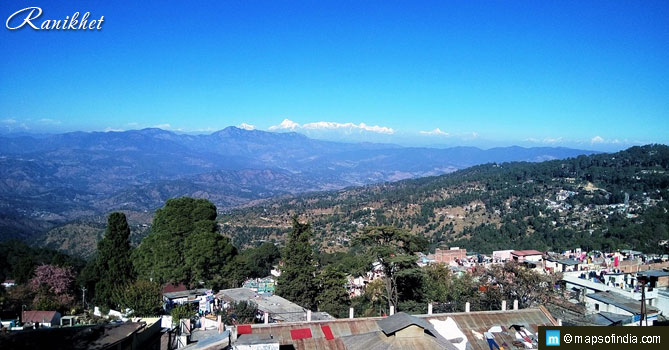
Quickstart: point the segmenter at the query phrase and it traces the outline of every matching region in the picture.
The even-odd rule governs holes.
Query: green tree
[[[300,223],[295,216],[293,219],[293,228],[289,235],[283,254],[284,267],[283,265],[282,273],[277,282],[276,294],[281,296],[306,308],[313,310],[316,308],[317,304],[316,298],[319,292],[316,274],[317,269],[313,251],[310,244],[310,240],[312,235],[311,225],[308,223]]]
[[[424,288],[426,301],[431,302],[447,302],[452,295],[453,291],[453,283],[454,277],[449,268],[443,264],[432,264],[424,268],[425,274],[425,281]]]
[[[319,287],[321,292],[318,295],[317,299],[319,311],[324,311],[335,317],[346,317],[350,303],[350,300],[345,286],[347,282],[345,274],[332,266],[328,266],[322,270],[319,276]]]
[[[513,262],[509,262],[503,265],[495,265],[482,271],[478,276],[478,280],[482,287],[481,302],[480,309],[499,309],[502,300],[512,301],[517,299],[521,308],[531,307],[531,306],[544,303],[555,293],[554,286],[561,277],[559,274],[555,275],[543,275],[533,270],[528,269],[517,263]]]
[[[140,316],[144,317],[149,316],[156,316],[160,314],[162,309],[162,297],[160,285],[154,282],[143,280],[138,280],[131,284],[119,288],[115,290],[114,297],[118,302],[122,309],[128,308],[133,310],[133,316]]]
[[[375,226],[365,228],[364,232],[358,237],[358,242],[367,248],[368,253],[372,255],[382,266],[385,274],[386,293],[389,306],[394,306],[397,311],[400,299],[420,299],[420,281],[423,275],[416,263],[416,259],[413,253],[424,249],[427,243],[423,237],[413,235],[407,231],[390,226]]]
[[[378,316],[382,315],[384,310],[388,310],[388,305],[385,280],[380,279],[376,279],[366,285],[363,296],[352,298],[351,303],[355,310],[356,314],[360,314],[365,317]]]
[[[246,262],[249,268],[249,273],[247,277],[254,278],[265,277],[269,275],[272,268],[275,264],[277,264],[281,256],[280,251],[274,243],[266,242],[257,247],[244,250],[242,253],[246,258]]]
[[[192,283],[202,277],[211,277],[216,271],[210,272],[193,271],[193,266],[201,266],[201,261],[192,255],[194,247],[201,247],[200,240],[202,239],[207,242],[215,242],[220,247],[223,241],[216,239],[212,239],[212,235],[202,235],[206,233],[217,234],[216,217],[216,207],[207,200],[182,197],[168,200],[163,208],[157,210],[153,220],[151,232],[142,242],[136,250],[134,255],[135,269],[140,277],[144,279],[151,279],[160,283],[172,282]],[[211,264],[218,267],[222,264],[218,259],[228,260],[216,254],[216,261],[210,260]],[[232,254],[236,252],[228,248],[224,248]],[[196,237],[191,238],[195,233]]]
[[[108,222],[104,237],[98,244],[95,271],[99,279],[95,285],[95,300],[98,305],[110,308],[116,307],[116,303],[113,299],[113,290],[119,286],[123,286],[132,282],[134,278],[133,266],[131,260],[130,231],[125,214],[118,212],[113,212],[108,217]]]
[[[257,304],[251,301],[241,301],[239,302],[234,302],[221,314],[222,320],[226,324],[243,324],[256,323],[258,320],[256,316],[258,315],[258,311]]]
[[[240,286],[247,278],[254,278],[265,277],[269,275],[273,266],[278,263],[280,256],[280,251],[274,243],[266,242],[256,248],[248,248],[240,252],[240,254],[236,255],[231,263],[225,266],[225,269],[220,286],[224,286],[227,288],[235,288]]]
[[[170,315],[171,315],[174,323],[178,323],[179,320],[184,319],[190,319],[194,317],[197,313],[193,305],[187,303],[185,304],[177,305],[170,311]]]
[[[185,265],[192,273],[190,283],[195,284],[202,282],[213,281],[221,278],[221,274],[226,264],[230,263],[237,253],[235,248],[230,242],[228,238],[217,233],[207,232],[198,232],[190,235],[186,238],[184,255]]]

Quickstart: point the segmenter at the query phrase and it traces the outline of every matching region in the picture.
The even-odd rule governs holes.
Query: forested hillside
[[[220,209],[230,209],[283,194],[295,194],[443,174],[470,166],[495,161],[536,161],[565,158],[594,152],[556,147],[506,147],[484,150],[472,147],[434,148],[404,147],[388,144],[334,142],[312,139],[294,132],[280,133],[229,127],[214,133],[197,135],[181,134],[159,129],[132,130],[120,132],[77,132],[43,135],[0,135],[0,239],[19,239],[34,241],[47,231],[74,224],[78,231],[96,232],[101,236],[100,226],[109,212],[120,209],[129,215],[132,225],[150,224],[151,218],[142,214],[152,213],[168,199],[183,196],[209,199]],[[68,249],[68,236],[48,234],[50,238],[49,245],[59,249]],[[94,222],[94,225],[81,225],[81,221]]]
[[[576,247],[591,249],[616,249],[629,248],[652,252],[664,252],[669,235],[669,205],[666,200],[669,196],[669,147],[662,145],[648,145],[610,154],[602,154],[538,163],[516,162],[475,166],[446,175],[300,196],[287,196],[248,208],[230,211],[220,219],[223,231],[239,246],[256,244],[264,240],[281,240],[289,228],[291,215],[296,215],[313,223],[316,240],[323,248],[332,250],[345,249],[365,225],[392,225],[428,236],[433,248],[440,244],[459,245],[478,252],[489,252],[495,249],[568,249]]]

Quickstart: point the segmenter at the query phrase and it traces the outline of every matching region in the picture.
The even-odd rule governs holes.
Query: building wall
[[[420,327],[415,325],[410,326],[396,332],[395,335],[398,338],[415,338],[424,336],[424,329]]]
[[[561,267],[558,267],[558,265],[562,265],[554,261],[545,260],[544,265],[546,269],[550,269],[554,272],[558,272],[562,271]]]
[[[559,266],[558,271],[564,272],[568,272],[577,271],[578,269],[578,265],[569,265],[558,263]]]
[[[626,315],[632,316],[633,314],[617,307],[614,305],[608,304],[595,300],[591,298],[586,298],[586,308],[589,313],[604,312],[608,312],[617,314]],[[599,309],[597,309],[596,305],[599,305]]]
[[[535,262],[540,262],[542,259],[542,255],[528,255],[527,257],[526,255],[524,261]]]
[[[511,259],[511,252],[514,250],[501,250],[499,251],[493,251],[492,256],[493,260],[506,261],[510,259]]]
[[[633,273],[641,271],[652,270],[657,270],[661,269],[665,267],[669,267],[669,261],[666,262],[642,265],[637,261],[624,260],[626,261],[621,261],[620,265],[618,268],[622,271],[626,273]]]
[[[437,248],[435,252],[434,257],[436,263],[443,263],[448,264],[457,260],[458,259],[464,259],[466,256],[466,249],[452,249],[444,250]]]
[[[542,261],[542,255],[530,255],[520,256],[512,254],[511,257],[515,260],[519,262],[538,262]]]

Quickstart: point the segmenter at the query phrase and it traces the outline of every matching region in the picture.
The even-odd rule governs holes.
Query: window
[[[598,303],[596,304],[595,305],[595,310],[598,311],[600,310],[600,307]]]

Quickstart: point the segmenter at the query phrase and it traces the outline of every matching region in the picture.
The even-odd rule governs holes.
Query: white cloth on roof
[[[434,325],[436,331],[447,340],[455,340],[460,338],[463,339],[459,342],[451,342],[459,350],[466,350],[468,344],[468,340],[464,333],[460,329],[452,318],[448,317],[447,319],[443,321],[434,319],[429,321]]]
[[[516,332],[515,336],[516,340],[517,340],[523,343],[523,344],[526,348],[530,349],[534,346],[531,343],[527,342],[519,332]]]
[[[502,332],[502,330],[500,326],[494,326],[492,327],[487,331],[493,333],[498,333]]]
[[[486,339],[494,339],[494,335],[490,332],[484,332],[484,334],[483,334]]]
[[[484,339],[483,335],[480,333],[474,330],[471,330],[471,332],[476,338],[480,340]]]

